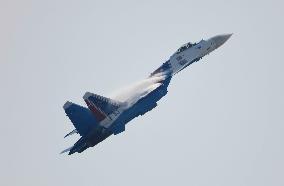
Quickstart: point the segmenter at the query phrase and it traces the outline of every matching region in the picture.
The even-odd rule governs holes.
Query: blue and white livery
[[[88,148],[96,145],[108,137],[113,134],[116,135],[125,131],[125,125],[134,118],[144,114],[156,107],[159,100],[166,95],[168,91],[167,89],[172,77],[179,72],[191,64],[198,61],[203,57],[222,45],[230,38],[232,34],[226,34],[213,37],[207,40],[202,40],[197,43],[187,43],[179,48],[170,58],[144,80],[139,82],[119,93],[109,98],[88,92],[83,97],[84,101],[86,102],[87,108],[68,101],[63,106],[65,112],[73,124],[75,129],[66,135],[65,137],[78,133],[81,137],[73,146],[61,152],[66,152],[70,155],[76,152],[80,153]]]

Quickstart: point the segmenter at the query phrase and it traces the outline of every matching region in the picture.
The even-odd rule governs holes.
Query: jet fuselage
[[[96,145],[108,137],[113,134],[118,134],[124,131],[127,123],[133,119],[148,112],[157,106],[157,102],[168,93],[167,89],[171,79],[173,76],[191,64],[198,61],[203,57],[211,52],[226,42],[232,34],[226,34],[213,37],[207,40],[202,40],[197,43],[187,43],[179,48],[173,55],[147,78],[132,87],[117,95],[109,99],[104,97],[87,92],[83,97],[89,109],[84,108],[68,101],[64,106],[65,112],[73,123],[76,129],[69,134],[79,133],[82,137],[70,148],[62,152],[69,152],[69,155],[77,152],[81,152],[88,148]]]

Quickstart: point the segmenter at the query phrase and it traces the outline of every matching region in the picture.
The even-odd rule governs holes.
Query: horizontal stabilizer
[[[68,102],[65,103],[63,107],[65,111],[65,112],[75,127],[77,132],[82,136],[86,135],[92,127],[98,125],[98,122],[90,110],[86,108],[76,104],[72,103],[68,101]],[[67,136],[72,134],[76,132],[74,131],[73,131],[67,135]]]
[[[122,104],[121,102],[113,100],[109,98],[104,97],[99,95],[88,92],[87,91],[83,97],[88,107],[93,113],[96,117],[97,120],[100,121],[104,120],[105,118],[119,108]]]
[[[64,150],[59,154],[62,154],[68,152],[74,147],[72,146]]]
[[[77,133],[79,132],[75,129],[63,137],[65,138],[76,133]]]

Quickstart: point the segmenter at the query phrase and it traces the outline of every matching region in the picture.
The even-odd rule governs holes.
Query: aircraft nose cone
[[[217,48],[224,44],[232,35],[233,34],[222,34],[224,35],[219,35],[212,38],[211,38],[214,42],[216,44],[216,48]]]

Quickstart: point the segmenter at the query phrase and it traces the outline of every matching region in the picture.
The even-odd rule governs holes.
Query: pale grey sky
[[[0,80],[1,86],[0,101],[1,105],[0,144],[1,148],[0,163],[0,185],[67,185],[71,186],[94,185],[100,186],[113,185],[119,186],[136,185],[248,186],[284,186],[284,141],[283,110],[284,102],[282,45],[284,41],[283,12],[283,2],[274,0],[267,1],[251,0],[227,1],[223,0],[207,1],[119,1],[25,0],[1,0],[0,5]],[[160,101],[157,108],[143,117],[137,118],[127,125],[126,132],[109,138],[101,144],[82,153],[71,156],[59,155],[60,151],[74,143],[78,137],[63,138],[73,127],[62,108],[66,99],[84,105],[82,97],[86,91],[106,95],[125,85],[132,83],[145,77],[166,60],[181,45],[190,41],[195,42],[218,34],[234,32],[233,37],[220,48],[176,76],[171,82],[168,95]]]

